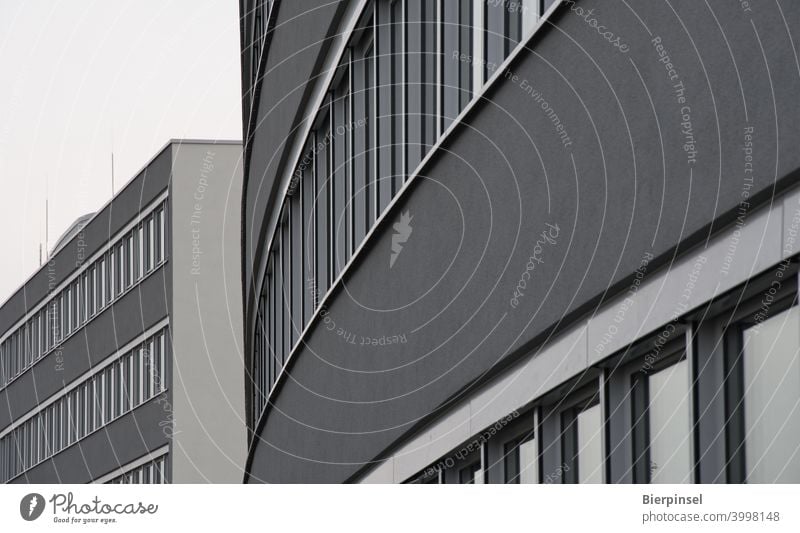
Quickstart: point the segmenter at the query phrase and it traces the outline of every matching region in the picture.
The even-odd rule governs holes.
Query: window
[[[690,375],[688,363],[682,349],[678,353],[662,358],[657,366],[633,374],[632,380],[634,483],[688,483],[692,481],[691,432],[692,427],[690,405]]]
[[[373,140],[371,134],[373,119],[374,80],[373,33],[365,30],[360,41],[353,47],[352,78],[352,121],[348,128],[352,150],[352,183],[349,199],[351,223],[351,232],[349,238],[352,253],[364,239],[375,217],[373,210],[374,200],[374,172],[372,166],[373,156]],[[371,11],[368,16],[372,16]]]
[[[117,277],[118,279],[117,255],[114,247],[112,247],[109,257],[109,265],[110,269],[109,274],[109,288],[108,292],[109,296],[109,300],[113,300],[119,294],[117,289],[118,285]]]
[[[139,405],[142,401],[141,389],[142,385],[143,370],[142,363],[143,365],[142,347],[135,349],[131,356],[132,363],[131,382],[131,405],[134,407]]]
[[[306,155],[307,165],[303,171],[301,188],[302,198],[302,220],[301,226],[303,246],[301,252],[302,260],[300,280],[299,282],[302,286],[303,316],[299,325],[301,330],[310,320],[315,308],[315,268],[317,247],[314,214],[316,210],[316,192],[314,178],[315,159],[316,155],[315,139],[313,136]],[[267,280],[263,283],[264,293],[268,292],[269,284]],[[263,305],[267,305],[266,297]]]
[[[64,299],[65,306],[64,313],[64,337],[67,337],[71,332],[73,328],[73,300],[75,296],[72,285],[66,288]],[[20,368],[24,368],[23,364]]]
[[[562,430],[561,442],[564,465],[564,474],[563,479],[565,483],[603,483],[602,426],[601,412],[596,393],[590,398],[581,402],[577,405],[562,412],[561,418]]]
[[[303,219],[302,192],[299,188],[295,193],[290,204],[289,231],[292,244],[290,262],[291,282],[290,286],[291,304],[291,316],[292,346],[297,341],[303,328],[303,294],[304,290],[303,277]],[[297,185],[302,188],[302,183]],[[262,305],[258,306],[263,309]]]
[[[348,57],[337,75],[339,80],[333,92],[331,105],[332,113],[332,149],[333,162],[330,170],[331,174],[330,190],[331,198],[331,218],[327,226],[333,255],[331,258],[330,277],[331,282],[337,277],[341,269],[349,259],[351,228],[351,213],[348,207],[350,205],[352,161],[352,146],[349,132],[352,124],[351,109],[351,52],[347,52]]]
[[[80,296],[82,291],[79,284],[79,280],[73,283],[72,297],[71,308],[71,326],[70,331],[73,332],[78,329],[79,323],[79,311],[81,304],[80,300]]]
[[[158,223],[157,228],[157,241],[158,243],[156,259],[158,263],[160,263],[165,260],[166,256],[166,230],[165,232],[166,224],[165,218],[166,204],[156,211]]]
[[[539,483],[538,474],[538,463],[539,457],[536,440],[532,429],[528,434],[513,440],[507,443],[504,448],[505,483],[534,484]]]
[[[101,382],[103,394],[103,424],[109,423],[114,417],[113,413],[115,408],[114,403],[114,399],[112,391],[113,377],[113,367],[108,367],[101,373]]]
[[[136,239],[135,249],[136,251],[136,279],[141,279],[145,273],[144,260],[144,226],[141,222],[137,227],[135,235]]]
[[[166,388],[168,383],[167,379],[166,346],[166,334],[162,332],[157,338],[158,340],[158,347],[157,351],[158,355],[159,381],[159,392],[163,392]]]
[[[378,1],[375,6],[377,28],[375,39],[376,50],[375,57],[377,88],[375,94],[377,114],[376,141],[377,175],[376,182],[377,214],[381,213],[388,205],[402,181],[401,172],[403,159],[402,132],[402,112],[404,85],[402,85],[402,65],[404,61],[402,50],[402,38],[403,32],[401,7],[403,2],[394,2]]]
[[[92,392],[94,400],[93,405],[93,412],[92,431],[93,431],[99,428],[103,425],[103,407],[104,409],[103,401],[102,374],[100,375],[96,375],[92,380]]]
[[[471,62],[466,59],[473,57],[472,43],[473,9],[471,0],[459,0],[442,3],[442,11],[443,21],[441,29],[442,35],[442,47],[441,54],[443,79],[441,86],[442,112],[442,132],[446,129],[464,108],[471,98],[472,94],[472,71]]]
[[[115,283],[115,295],[119,296],[124,292],[125,286],[126,268],[125,249],[124,242],[120,242],[116,247],[115,245],[116,251],[115,259],[116,257],[115,270],[116,274]]]
[[[144,223],[145,225],[144,243],[145,265],[145,272],[149,272],[153,269],[154,263],[154,222],[152,216],[148,216]]]
[[[281,354],[281,366],[283,365],[291,350],[293,343],[293,339],[292,316],[293,312],[292,305],[292,289],[293,285],[292,280],[293,275],[291,259],[292,255],[292,243],[290,229],[290,222],[291,218],[288,211],[283,215],[285,216],[282,227],[281,247],[282,279],[281,295],[283,303],[281,313],[284,331],[283,332],[283,346]],[[285,207],[290,209],[290,204]]]
[[[132,233],[127,237],[125,238],[126,258],[126,274],[125,278],[126,280],[125,289],[129,288],[135,281],[135,267],[137,259],[134,254],[135,247],[134,246],[134,234]]]
[[[326,292],[330,284],[330,272],[331,242],[328,235],[330,214],[331,196],[331,189],[329,173],[331,154],[331,142],[330,115],[324,115],[320,122],[321,130],[317,136],[317,152],[315,160],[315,180],[316,186],[315,209],[315,217],[317,249],[316,258],[316,270],[314,282],[315,290],[315,306],[319,304],[319,300]]]
[[[98,302],[97,307],[98,311],[105,307],[107,296],[107,283],[106,281],[107,277],[105,256],[102,256],[99,261],[97,286]]]
[[[272,270],[270,296],[270,312],[272,333],[271,342],[272,342],[269,360],[270,387],[274,384],[278,374],[278,360],[279,354],[282,349],[282,330],[280,309],[281,304],[279,284],[280,273],[279,272],[279,256],[276,252],[271,255],[271,268]]]
[[[756,324],[748,325],[742,331],[744,394],[744,438],[746,481],[750,483],[799,483],[800,479],[800,341],[798,333],[800,322],[800,308],[795,306]]]
[[[260,413],[262,408],[265,382],[263,382],[262,375],[264,357],[263,346],[263,336],[262,332],[263,326],[263,310],[259,308],[257,312],[254,351],[254,358],[252,367],[254,386],[252,389],[252,412],[253,418],[251,421],[254,425]],[[263,292],[261,297],[263,299]]]
[[[94,316],[97,310],[96,292],[97,288],[97,268],[94,264],[89,270],[87,278],[87,319]]]
[[[552,4],[554,4],[556,0],[543,0],[545,10],[549,8]]]
[[[406,173],[413,172],[435,140],[437,116],[436,101],[436,62],[437,58],[436,31],[436,3],[425,0],[406,0],[406,22],[404,26],[406,33],[406,108],[405,113],[407,150]]]
[[[55,403],[53,410],[53,431],[54,453],[58,453],[63,448],[64,442],[64,423],[63,419],[64,415],[64,405],[63,398]]]
[[[264,315],[266,311],[266,304],[262,301],[266,299],[266,295],[262,292],[260,305],[261,309],[259,314],[258,323],[259,332],[258,337],[259,341],[258,350],[258,357],[256,371],[257,386],[255,390],[257,409],[254,410],[255,420],[259,417],[266,402],[269,385],[268,381],[270,377],[267,370],[268,363],[267,328],[267,322]]]
[[[112,374],[111,391],[110,391],[114,398],[114,408],[112,414],[112,419],[116,419],[118,417],[124,412],[123,393],[123,382],[121,361],[117,361],[112,366]]]
[[[143,389],[142,394],[145,401],[154,395],[156,388],[154,382],[154,377],[152,341],[147,341],[142,348],[142,372],[143,370],[142,385]]]
[[[459,471],[459,484],[483,484],[483,474],[480,463],[479,461],[471,464],[463,468]]]

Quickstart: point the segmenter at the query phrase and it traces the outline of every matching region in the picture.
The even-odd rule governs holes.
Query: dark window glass
[[[281,230],[282,235],[281,240],[281,253],[283,274],[282,275],[282,288],[283,310],[282,314],[284,331],[283,336],[283,349],[280,361],[282,367],[289,355],[292,347],[294,339],[292,323],[292,317],[293,313],[292,304],[293,273],[291,264],[293,250],[290,227],[291,218],[290,209],[292,204],[287,204],[285,208],[284,221]]]
[[[317,246],[316,238],[315,213],[316,195],[314,179],[314,172],[316,149],[316,140],[313,134],[307,152],[307,163],[302,173],[302,183],[301,187],[303,210],[302,230],[303,234],[303,248],[302,252],[303,260],[301,277],[302,281],[303,301],[303,328],[308,323],[315,309],[314,291],[315,267],[315,262]]]
[[[332,183],[332,198],[331,241],[335,255],[332,259],[332,272],[331,281],[337,277],[342,267],[349,258],[351,235],[351,218],[349,208],[350,202],[352,159],[351,130],[351,95],[350,86],[351,82],[350,53],[348,58],[338,74],[339,79],[334,92],[332,105],[333,119],[333,139],[332,148],[333,152]]]
[[[292,346],[296,342],[303,330],[303,245],[304,245],[302,192],[299,184],[290,200],[290,213],[291,253],[291,261],[290,270],[291,274],[292,326]]]
[[[272,259],[275,255],[270,253],[270,258],[268,262],[267,287],[268,309],[267,309],[268,335],[268,345],[263,364],[267,373],[267,388],[270,390],[275,378],[274,365],[274,360],[276,341],[275,314],[275,293],[274,289],[275,283],[274,279],[275,275],[273,268]]]
[[[662,358],[658,365],[645,371],[638,371],[631,376],[633,463],[633,479],[635,483],[691,483],[692,464],[691,459],[691,415],[689,403],[690,390],[689,367],[682,348],[677,354]]]
[[[282,238],[282,232],[279,226],[276,236],[276,240],[274,258],[275,278],[274,276],[275,310],[275,325],[276,331],[273,374],[276,378],[279,371],[282,359],[284,347],[284,310],[283,287],[282,264],[282,248],[280,242]]]
[[[513,440],[505,445],[504,450],[505,482],[515,484],[533,484],[538,483],[538,452],[535,439],[532,430],[530,435],[526,435]]]
[[[377,125],[375,129],[376,143],[377,173],[376,186],[377,214],[381,213],[389,203],[393,194],[393,185],[397,166],[394,143],[400,140],[394,136],[395,109],[396,102],[393,98],[398,81],[394,77],[394,63],[402,60],[399,54],[395,54],[393,39],[394,34],[397,30],[392,22],[392,4],[387,0],[383,0],[376,3],[376,52],[375,59],[377,66],[377,88],[375,92],[377,115]]]
[[[523,6],[522,0],[504,0],[499,2],[485,2],[484,7],[485,28],[484,37],[484,54],[486,61],[486,65],[484,69],[484,80],[488,80],[500,66],[505,59],[521,40],[522,35],[523,11],[528,6]],[[532,11],[535,6],[530,6]]]
[[[459,484],[478,484],[483,482],[481,467],[479,462],[475,462],[466,467],[462,468],[459,472]]]
[[[435,140],[436,132],[436,15],[436,3],[424,0],[406,0],[406,75],[407,94],[406,99],[406,125],[407,155],[406,172],[410,174],[414,171]]]
[[[407,173],[405,159],[406,146],[405,129],[405,118],[407,86],[405,82],[406,78],[406,66],[407,60],[405,42],[405,13],[403,9],[404,1],[394,1],[391,6],[391,27],[392,33],[391,40],[392,52],[391,56],[392,68],[392,119],[394,152],[393,157],[393,173],[392,196],[396,193],[407,178]]]
[[[350,134],[353,150],[352,196],[350,202],[350,209],[352,221],[351,250],[354,251],[364,239],[374,217],[372,207],[374,191],[371,179],[374,174],[372,166],[372,139],[370,134],[373,99],[373,52],[372,31],[365,31],[360,42],[354,48],[353,53],[352,78],[353,82],[352,95],[352,121]]]
[[[329,225],[330,220],[331,186],[329,168],[330,168],[332,135],[330,128],[330,114],[325,114],[320,122],[322,128],[317,135],[317,155],[315,159],[315,181],[316,185],[315,216],[317,248],[315,286],[316,304],[317,306],[330,285],[331,241]]]
[[[563,411],[561,416],[562,428],[561,445],[564,464],[563,483],[602,483],[603,475],[602,436],[602,425],[600,405],[595,397],[575,407]]]
[[[442,109],[442,132],[448,127],[470,100],[472,91],[472,16],[473,10],[472,3],[468,0],[460,0],[442,3],[441,51],[442,71],[442,85],[441,89]]]

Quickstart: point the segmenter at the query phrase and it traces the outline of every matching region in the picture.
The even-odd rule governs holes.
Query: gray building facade
[[[797,234],[800,218],[798,119],[800,5],[786,1],[763,7],[720,2],[342,0],[333,3],[241,0],[244,155],[242,242],[246,407],[249,435],[245,482],[390,482],[499,483],[800,482],[800,317],[797,304]]]
[[[98,482],[133,483],[239,482],[245,455],[244,409],[242,389],[240,261],[235,244],[240,232],[241,146],[239,142],[172,140],[98,212],[64,234],[46,264],[33,274],[0,308],[0,481],[11,483],[75,483]]]

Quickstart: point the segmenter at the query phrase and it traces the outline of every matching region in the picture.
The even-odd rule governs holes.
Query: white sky
[[[53,245],[64,230],[80,215],[97,210],[111,198],[110,157],[113,145],[117,191],[171,138],[241,139],[238,2],[229,0],[0,0],[0,304],[8,298],[39,266],[39,244],[45,236],[45,193],[49,190],[50,208],[49,246]]]

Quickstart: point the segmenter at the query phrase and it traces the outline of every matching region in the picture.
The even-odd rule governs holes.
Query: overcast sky
[[[6,300],[39,266],[39,243],[45,239],[45,192],[50,198],[49,247],[78,216],[99,209],[111,196],[111,153],[113,148],[117,191],[171,138],[241,139],[238,2],[231,0],[0,0],[0,221],[0,303]]]

